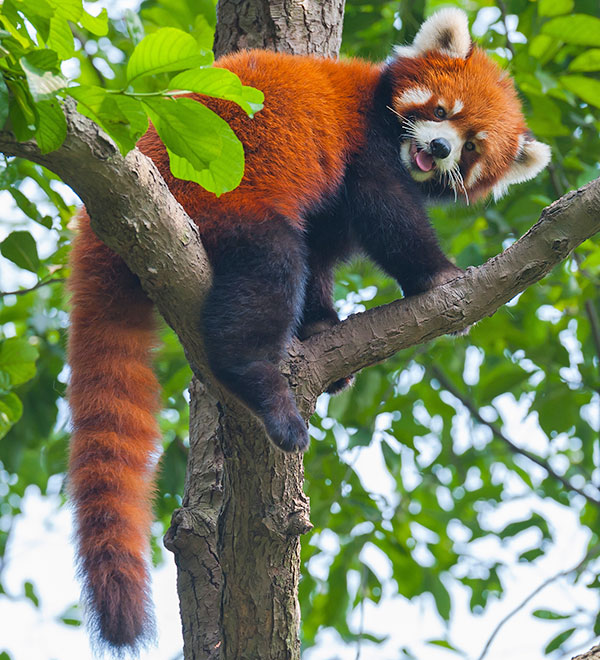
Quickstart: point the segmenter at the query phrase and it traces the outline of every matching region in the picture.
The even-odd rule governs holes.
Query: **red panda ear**
[[[516,155],[509,168],[501,180],[496,183],[492,189],[493,196],[496,201],[505,195],[508,189],[511,184],[524,182],[533,178],[546,167],[550,160],[551,156],[551,151],[549,146],[536,140],[529,134],[522,134],[519,138],[519,148]]]
[[[424,22],[414,39],[413,44],[409,46],[399,46],[394,49],[397,55],[403,57],[418,57],[430,51],[436,51],[453,58],[466,58],[471,51],[472,45],[468,27],[468,20],[466,14],[461,10],[454,8],[447,8],[437,12]]]

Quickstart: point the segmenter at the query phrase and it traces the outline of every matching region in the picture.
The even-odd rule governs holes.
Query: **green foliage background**
[[[534,497],[574,511],[589,540],[587,555],[574,558],[567,578],[587,586],[600,602],[599,524],[600,504],[600,372],[599,282],[600,246],[592,239],[542,281],[474,328],[468,338],[443,338],[403,353],[359,375],[355,388],[334,399],[323,398],[312,421],[313,445],[306,457],[306,489],[311,499],[314,530],[303,542],[303,646],[309,648],[322,627],[333,627],[345,642],[380,641],[349,623],[349,614],[368,600],[379,602],[384,586],[365,558],[364,548],[375,546],[389,558],[393,571],[393,589],[409,600],[430,593],[441,618],[448,623],[452,615],[451,584],[462,583],[470,592],[470,610],[480,614],[504,592],[502,559],[470,556],[475,542],[494,536],[508,545],[520,534],[535,528],[538,540],[520,554],[519,561],[535,565],[549,552],[558,533],[547,507],[533,507],[501,529],[491,526],[487,515],[508,503]],[[139,14],[127,13],[118,21],[86,17],[78,1],[7,0],[0,8],[0,118],[8,118],[20,137],[34,135],[51,151],[61,140],[60,100],[69,93],[127,149],[146,128],[148,112],[158,123],[174,110],[172,74],[187,68],[186,88],[211,82],[206,72],[215,20],[212,0],[145,0]],[[0,186],[9,192],[18,212],[0,216],[0,290],[0,553],[4,553],[26,489],[35,485],[42,494],[53,492],[64,474],[68,435],[64,400],[67,260],[73,199],[52,173],[27,162],[13,159],[0,163]],[[549,202],[600,175],[600,20],[597,0],[509,0],[505,2],[459,1],[478,30],[477,41],[511,71],[520,92],[532,131],[553,148],[552,166],[536,180],[514,188],[502,202],[430,210],[446,252],[462,267],[481,264],[527,230]],[[164,531],[182,493],[187,447],[188,408],[183,393],[191,373],[171,332],[165,329],[156,361],[163,389],[163,458],[156,512]],[[410,41],[424,18],[446,2],[397,2],[347,2],[343,53],[382,60],[392,44]],[[398,297],[397,286],[366,262],[356,262],[339,271],[336,292],[342,312],[377,306]],[[125,65],[144,35],[156,35],[162,27],[185,32],[192,59],[184,66],[152,71],[152,52],[146,53],[146,76],[133,85],[137,71]],[[565,624],[548,635],[547,654],[566,655],[572,644],[600,634],[599,611],[566,605],[533,612],[535,617]],[[369,445],[380,451],[393,488],[386,496],[367,491],[360,476],[361,450]],[[538,423],[543,441],[532,446],[526,434],[508,434],[503,413],[507,401],[515,401]],[[218,86],[252,114],[262,99],[223,74]],[[59,61],[71,58],[68,70],[81,87],[69,90]],[[432,644],[460,651],[460,639],[431,639]],[[31,39],[21,17],[28,16],[44,43]],[[22,595],[37,604],[34,585],[26,583]],[[199,171],[211,160],[202,160],[181,165]],[[160,560],[160,531],[153,540],[156,560]],[[64,623],[77,624],[77,614],[69,614]],[[414,657],[406,647],[397,656]]]

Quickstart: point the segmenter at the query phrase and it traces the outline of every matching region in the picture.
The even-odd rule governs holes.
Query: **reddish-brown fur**
[[[286,383],[276,368],[278,355],[301,311],[305,269],[302,229],[309,233],[308,248],[317,251],[310,240],[333,243],[349,227],[341,223],[322,233],[304,223],[310,215],[317,224],[347,175],[359,189],[365,172],[364,190],[354,197],[362,206],[347,236],[382,237],[369,243],[369,254],[410,292],[422,291],[438,276],[458,271],[442,254],[428,225],[417,185],[398,169],[396,137],[386,146],[395,161],[389,171],[379,162],[378,171],[365,171],[383,157],[378,145],[364,148],[369,132],[384,141],[383,131],[395,136],[397,128],[387,118],[371,130],[367,127],[384,66],[354,60],[342,61],[250,51],[225,57],[216,64],[236,72],[244,84],[257,87],[265,93],[265,108],[252,119],[230,101],[201,98],[230,124],[244,145],[247,169],[240,187],[218,199],[195,184],[175,179],[170,173],[166,151],[152,127],[139,142],[139,148],[154,160],[170,189],[200,229],[205,247],[223,268],[229,265],[223,253],[244,243],[245,254],[259,255],[266,266],[253,267],[256,289],[266,295],[258,303],[236,299],[234,306],[250,318],[252,307],[265,307],[259,326],[246,329],[267,337],[275,319],[281,327],[272,351],[263,351],[262,357],[242,353],[251,342],[229,326],[229,349],[234,359],[241,355],[249,387],[269,386],[253,406],[265,420],[269,414],[274,430],[304,433],[306,443],[279,447],[305,449],[309,440]],[[76,510],[77,534],[84,589],[100,638],[117,647],[134,647],[150,632],[151,616],[148,604],[146,554],[151,516],[152,485],[158,430],[154,417],[158,402],[157,383],[151,371],[149,353],[155,338],[151,304],[124,263],[95,237],[83,212],[72,256],[73,307],[69,348],[71,370],[70,401],[73,418],[73,436],[70,463],[70,489]],[[464,131],[493,131],[479,157],[486,159],[486,175],[477,182],[475,193],[487,191],[508,167],[518,150],[518,135],[526,130],[512,85],[482,53],[476,50],[464,61],[428,53],[426,58],[402,59],[392,70],[394,90],[422,84],[453,101],[455,95],[466,103]],[[313,296],[310,321],[337,321],[330,298],[332,263],[351,249],[343,244],[325,256],[309,255]],[[290,279],[276,294],[289,299],[289,289],[298,288],[297,301],[277,320],[278,310],[266,308],[272,297],[265,287],[287,267]],[[401,260],[386,260],[386,253],[402,251],[401,239],[406,233],[416,254],[405,253],[405,263],[423,268],[412,276]],[[213,311],[205,326],[220,329],[220,288],[212,301]],[[247,242],[280,241],[278,254],[267,245],[262,253]],[[281,420],[260,407],[277,398]],[[242,371],[234,369],[233,388],[243,389]],[[232,365],[215,362],[225,376]],[[248,232],[249,223],[260,223],[260,230]],[[237,263],[238,275],[244,278],[244,264]],[[352,160],[361,149],[363,160]],[[388,245],[398,233],[397,244]]]
[[[94,624],[115,646],[128,645],[144,634],[150,620],[147,565],[148,532],[151,521],[152,477],[154,470],[158,429],[154,416],[158,402],[158,385],[151,368],[149,350],[155,341],[152,305],[140,289],[137,279],[117,256],[98,240],[90,228],[87,214],[79,215],[79,231],[72,253],[73,274],[69,283],[73,292],[69,349],[71,376],[69,392],[73,429],[70,461],[69,488],[75,507],[81,571],[84,578],[84,596],[91,611],[100,614]]]
[[[400,66],[393,68],[394,87],[400,90],[412,87],[417,84],[433,92],[432,100],[420,108],[425,111],[430,110],[433,118],[433,108],[442,98],[450,109],[458,98],[465,108],[452,120],[466,140],[472,140],[479,131],[485,131],[488,137],[479,145],[481,153],[466,154],[463,163],[463,174],[466,181],[473,163],[481,157],[484,174],[468,192],[472,200],[477,199],[488,193],[491,187],[504,175],[518,151],[518,137],[527,131],[519,100],[512,81],[503,70],[480,49],[475,46],[467,58],[449,58],[434,52],[428,53],[426,57],[403,59]],[[396,109],[401,115],[411,109],[395,104]]]
[[[334,191],[341,181],[348,158],[365,142],[365,118],[379,77],[380,67],[363,61],[291,56],[263,51],[248,51],[220,58],[216,64],[234,71],[244,84],[253,86],[263,91],[265,98],[264,108],[252,118],[232,102],[196,96],[227,121],[243,143],[246,162],[245,175],[239,187],[219,198],[192,183],[175,179],[170,173],[166,151],[153,129],[140,139],[138,147],[155,162],[173,193],[194,221],[207,233],[214,227],[239,221],[241,217],[261,221],[280,215],[300,224],[304,213]]]

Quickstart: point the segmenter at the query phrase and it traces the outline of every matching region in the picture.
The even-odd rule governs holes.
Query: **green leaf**
[[[589,78],[582,76],[561,76],[560,79],[561,84],[570,91],[578,95],[585,102],[600,108],[600,81],[595,79]]]
[[[600,48],[594,48],[585,51],[576,57],[569,65],[569,70],[574,71],[596,71],[600,70]]]
[[[545,554],[543,550],[539,548],[533,548],[520,554],[517,561],[530,563],[541,556]]]
[[[100,125],[116,142],[121,152],[125,154],[135,147],[137,140],[146,132],[148,125],[148,117],[141,104],[137,99],[121,94],[109,94],[105,89],[95,86],[80,86],[68,88],[68,93],[79,102],[78,110]]]
[[[55,8],[50,0],[23,0],[22,4],[27,16],[37,16],[48,19],[55,13]]]
[[[20,267],[35,273],[37,272],[39,265],[39,260],[36,243],[30,233],[26,231],[13,231],[0,245],[0,253],[5,257]]]
[[[38,49],[28,52],[24,57],[27,62],[35,69],[45,71],[52,71],[56,73],[60,73],[60,62],[56,52],[48,48],[44,48],[42,49]]]
[[[58,619],[66,625],[73,626],[81,626],[82,622],[81,619],[80,610],[77,605],[73,605],[65,610],[58,618]]]
[[[569,615],[560,614],[552,610],[544,609],[538,609],[532,612],[532,616],[540,619],[549,620],[554,620],[567,619],[571,617]]]
[[[103,8],[99,15],[95,16],[90,15],[85,9],[81,14],[79,21],[83,27],[96,36],[105,36],[108,32],[108,16],[106,8]]]
[[[24,593],[25,597],[29,599],[33,603],[36,608],[39,607],[39,599],[36,593],[33,583],[27,581],[24,585]]]
[[[205,95],[234,101],[239,105],[251,116],[263,108],[264,96],[260,91],[252,87],[242,85],[237,75],[224,69],[218,68],[201,68],[182,72],[174,77],[170,83],[170,89],[185,90]]]
[[[440,579],[434,579],[431,591],[435,601],[437,609],[440,615],[445,621],[449,621],[451,612],[451,599],[447,589]]]
[[[505,527],[498,532],[498,537],[501,539],[505,539],[516,535],[532,527],[536,527],[541,531],[544,538],[549,538],[549,529],[546,520],[537,513],[532,513],[528,518],[508,523]]]
[[[425,642],[432,645],[441,647],[458,653],[458,651],[451,643],[446,640],[442,639],[432,639]]]
[[[12,94],[9,98],[9,119],[12,130],[19,141],[25,141],[31,138],[34,133],[36,118],[33,101],[25,82],[20,80],[13,80],[11,81],[6,81],[7,86]]]
[[[20,61],[22,67],[25,73],[26,77],[33,100],[37,103],[43,100],[47,100],[55,98],[56,92],[66,87],[67,81],[63,76],[54,74],[49,71],[44,71],[32,65],[27,56],[23,56]]]
[[[218,196],[235,188],[241,181],[244,169],[244,160],[243,147],[233,131],[224,120],[200,103],[187,98],[171,99],[145,99],[143,102],[146,106],[159,135],[167,148],[170,159],[171,170],[174,176],[181,179],[194,181]]]
[[[63,142],[66,136],[67,130],[67,125],[61,102],[57,99],[41,101],[36,107],[38,114],[38,128],[35,135],[37,143],[42,154],[48,153],[58,148]]]
[[[66,19],[58,15],[54,15],[50,20],[50,30],[48,40],[48,46],[57,52],[58,56],[62,59],[69,59],[74,53],[75,45],[73,35]]]
[[[553,638],[544,649],[544,653],[547,655],[562,646],[562,644],[570,638],[574,632],[575,632],[576,628],[571,628],[566,630]]]
[[[55,8],[56,15],[70,21],[75,22],[79,21],[83,12],[82,4],[82,0],[46,0]]]
[[[38,223],[41,218],[37,205],[15,186],[11,186],[9,190],[19,209],[30,218]]]
[[[486,403],[519,385],[529,378],[530,374],[523,369],[519,365],[506,361],[492,369],[487,369],[482,373],[477,389],[477,393],[481,401]]]
[[[29,380],[35,375],[36,371],[35,361],[39,358],[37,349],[24,339],[14,337],[7,339],[0,344],[0,370],[8,374],[11,380],[13,386],[19,385]]]
[[[160,29],[144,38],[135,48],[129,60],[127,67],[127,80],[129,84],[139,77],[172,71],[176,71],[211,64],[213,60],[213,54],[199,48],[195,39],[190,35],[178,29],[167,27]]]
[[[0,438],[4,437],[10,429],[22,416],[23,408],[21,401],[16,394],[12,392],[9,392],[4,394],[0,394]]]
[[[538,12],[540,16],[557,16],[569,13],[572,11],[574,4],[574,0],[538,0]]]
[[[0,74],[0,129],[3,128],[8,118],[9,112],[9,92],[3,77]]]
[[[600,46],[600,18],[586,14],[575,14],[568,16],[562,16],[551,20],[542,26],[542,32],[551,36],[563,42],[579,45],[590,46]]]

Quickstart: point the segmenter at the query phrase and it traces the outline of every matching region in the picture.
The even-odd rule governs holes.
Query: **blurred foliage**
[[[478,551],[479,544],[495,539],[498,548],[518,549],[515,561],[534,566],[548,555],[558,534],[549,502],[574,513],[588,538],[588,552],[563,569],[571,582],[586,585],[600,603],[599,525],[600,501],[600,362],[600,245],[591,239],[542,281],[474,327],[467,338],[441,338],[425,346],[417,346],[359,374],[354,388],[331,400],[325,394],[312,421],[313,444],[306,458],[306,489],[311,499],[314,530],[303,542],[303,575],[300,591],[303,614],[303,647],[309,649],[321,629],[332,626],[347,643],[378,644],[381,640],[363,630],[357,615],[367,602],[398,594],[407,599],[431,598],[442,621],[450,623],[456,604],[450,594],[457,583],[468,590],[470,610],[478,615],[504,594],[507,553]],[[0,288],[7,292],[0,300],[0,553],[5,549],[26,488],[34,484],[43,494],[56,491],[64,473],[67,437],[64,391],[69,372],[64,363],[67,297],[64,282],[74,198],[49,171],[15,159],[2,162],[0,173],[5,214],[0,220]],[[552,166],[534,181],[514,187],[502,202],[430,209],[444,248],[461,267],[481,264],[526,231],[549,202],[599,176],[600,130],[600,21],[597,0],[489,0],[454,1],[468,12],[476,40],[510,71],[519,89],[531,129],[553,148]],[[127,88],[127,61],[143,36],[167,27],[183,31],[207,49],[215,26],[212,0],[146,0],[139,11],[107,22],[105,36],[86,20],[68,24],[74,37],[72,55],[61,73],[83,85],[112,91]],[[188,415],[184,391],[191,373],[172,334],[166,330],[155,360],[163,389],[163,453],[153,548],[158,561],[160,538],[183,491]],[[446,3],[436,1],[396,2],[347,0],[343,54],[383,59],[394,43],[409,43],[424,18]],[[367,262],[355,262],[340,269],[335,293],[343,314],[389,302],[398,296],[397,286]],[[562,655],[600,632],[599,608],[572,607],[566,602],[531,613],[550,625],[546,653]],[[368,456],[381,460],[381,491],[369,491],[361,469]],[[498,525],[493,514],[513,503],[521,513]],[[460,639],[430,639],[432,645],[460,652]],[[373,551],[388,559],[391,580],[372,562]],[[12,0],[3,5],[24,12],[33,2]],[[16,38],[2,17],[1,39]],[[26,582],[22,594],[35,603],[35,588]],[[147,91],[165,89],[159,73]],[[78,621],[75,609],[61,618],[68,625]],[[35,0],[36,9],[58,6],[57,2]],[[415,657],[410,648],[402,648],[397,657]]]

